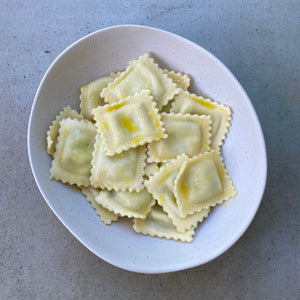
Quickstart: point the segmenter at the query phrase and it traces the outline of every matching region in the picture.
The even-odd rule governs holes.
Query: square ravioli
[[[173,71],[169,71],[165,69],[164,71],[163,69],[163,73],[167,74],[173,81],[173,82],[177,84],[178,87],[185,91],[186,90],[187,90],[190,85],[190,78],[186,75],[179,72],[177,73]]]
[[[174,190],[181,218],[186,216],[223,202],[223,201],[228,200],[236,195],[236,190],[221,157],[220,152],[216,150],[211,151],[194,157],[185,161],[175,180],[174,186]]]
[[[191,157],[210,150],[210,141],[211,121],[209,116],[202,116],[185,114],[187,115],[169,113],[171,114],[161,113],[161,119],[166,130],[167,138],[159,141],[148,144],[148,162],[165,162],[175,158],[179,155],[184,153]]]
[[[95,151],[93,153],[92,167],[90,181],[93,187],[98,188],[118,191],[119,190],[140,191],[143,187],[143,178],[145,171],[146,147],[142,146],[122,152],[123,153],[112,156],[107,156],[104,149],[104,143],[100,133],[96,135]]]
[[[157,172],[147,181],[145,181],[145,185],[148,190],[163,208],[163,209],[176,227],[178,232],[184,232],[196,226],[198,222],[202,222],[202,220],[209,214],[209,209],[204,209],[199,212],[192,215],[189,215],[184,218],[180,217],[180,212],[177,204],[177,200],[174,193],[174,183],[176,178],[184,163],[189,158],[184,154],[175,159],[166,164]]]
[[[154,63],[153,59],[149,57],[149,54],[145,54],[137,60],[131,61],[126,71],[122,73],[111,83],[102,91],[101,95],[107,103],[111,103],[133,95],[145,89],[149,89],[151,92],[157,105],[158,109],[167,104],[169,100],[173,99],[175,95],[179,93],[180,90],[174,82]]]
[[[108,86],[108,84],[112,82],[119,74],[120,73],[112,73],[108,76],[99,78],[99,79],[93,81],[86,85],[81,87],[80,90],[81,94],[80,95],[80,105],[81,113],[84,117],[85,118],[91,121],[95,121],[93,119],[92,110],[97,107],[101,105],[101,106],[105,105],[105,101],[104,100],[100,95],[100,94],[104,88]]]
[[[135,218],[133,227],[136,232],[156,237],[169,239],[180,240],[183,242],[192,242],[193,237],[194,233],[194,228],[188,230],[183,233],[177,231],[172,221],[168,216],[163,210],[162,207],[157,204],[152,207],[152,208],[146,219],[141,219]]]
[[[82,187],[80,188],[83,195],[86,196],[88,202],[90,202],[92,206],[96,211],[97,215],[100,217],[101,221],[107,225],[110,225],[112,222],[117,220],[119,216],[119,214],[117,214],[112,211],[111,211],[104,207],[95,200],[95,198],[99,195],[100,191],[89,186],[90,187]]]
[[[101,106],[93,110],[94,118],[96,121],[96,125],[101,132],[103,137],[105,150],[107,155],[113,155],[141,145],[162,139],[167,137],[159,114],[149,90],[145,90],[140,93],[109,105]]]
[[[154,205],[155,201],[150,193],[145,189],[144,189],[139,192],[119,191],[104,191],[106,190],[101,191],[95,199],[98,203],[117,214],[131,218],[132,217],[145,219],[151,208]]]
[[[191,242],[197,226],[208,216],[211,208],[236,195],[236,190],[221,157],[220,151],[229,129],[232,116],[231,109],[225,105],[196,95],[188,91],[192,79],[183,73],[162,69],[147,53],[134,60],[130,61],[127,69],[92,81],[80,88],[80,114],[68,106],[63,109],[52,123],[47,132],[47,152],[53,158],[50,171],[50,178],[71,184],[77,185],[105,224],[109,224],[121,217],[134,218],[134,230],[139,233],[162,238]]]
[[[79,114],[76,110],[72,110],[70,106],[68,106],[64,108],[63,109],[52,123],[49,128],[47,132],[47,153],[53,157],[54,153],[56,150],[56,143],[58,135],[60,125],[59,125],[61,120],[64,119],[68,118],[82,120],[83,116]]]
[[[93,123],[86,120],[80,120],[67,118],[60,121],[59,135],[57,141],[56,150],[50,171],[51,177],[57,180],[60,180],[65,183],[74,184],[78,186],[89,186],[90,183],[89,179],[90,175],[92,155],[94,148],[95,138],[97,130]]]
[[[211,145],[210,145],[212,149],[219,149],[222,145],[228,131],[232,117],[230,108],[222,104],[217,103],[199,96],[197,96],[186,91],[181,91],[177,96],[176,94],[175,99],[172,105],[171,112],[177,113],[188,114],[200,114],[209,115],[212,121],[211,138]]]
[[[179,73],[181,72],[176,73],[173,71],[169,71],[165,69],[165,70],[162,71],[169,76],[173,81],[173,82],[177,84],[178,87],[184,91],[186,91],[190,85],[190,78],[186,75]],[[171,99],[167,104],[160,109],[161,112],[165,112],[169,113],[172,107],[172,106],[174,99]]]

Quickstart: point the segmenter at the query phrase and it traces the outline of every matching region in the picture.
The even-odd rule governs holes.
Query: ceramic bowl
[[[195,43],[169,32],[147,27],[131,25],[124,25],[104,29],[90,34],[75,42],[61,53],[50,66],[39,85],[33,104],[28,127],[28,144],[29,158],[34,176],[41,193],[52,210],[71,233],[85,246],[96,255],[107,262],[127,270],[145,273],[162,273],[190,268],[209,262],[229,249],[243,234],[253,219],[262,199],[266,181],[267,168],[265,144],[260,124],[254,109],[247,95],[235,77],[218,59]],[[137,58],[148,51],[161,67],[186,73],[192,77],[191,92],[202,95],[230,106],[233,112],[233,120],[222,151],[225,163],[239,194],[224,204],[217,206],[209,216],[197,229],[192,243],[186,243],[136,234],[132,228],[132,220],[120,220],[107,227],[102,223],[92,207],[76,189],[49,179],[51,159],[46,150],[46,130],[62,108],[68,105],[79,111],[79,87],[107,74],[125,69],[129,61]]]

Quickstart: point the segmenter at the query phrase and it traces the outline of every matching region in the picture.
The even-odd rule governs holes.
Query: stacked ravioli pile
[[[193,94],[188,91],[190,79],[187,75],[161,69],[147,53],[131,63],[124,72],[114,73],[96,80],[81,88],[80,104],[81,114],[68,107],[64,108],[52,123],[47,133],[48,152],[53,158],[50,172],[51,178],[79,187],[105,224],[109,224],[121,217],[133,218],[134,222],[133,228],[136,232],[169,239],[191,242],[197,225],[208,216],[210,208],[227,200],[236,195],[236,190],[221,157],[220,150],[230,126],[231,114],[229,107]]]

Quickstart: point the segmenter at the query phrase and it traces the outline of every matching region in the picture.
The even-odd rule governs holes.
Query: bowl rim
[[[230,70],[214,55],[193,41],[171,32],[157,28],[148,26],[132,24],[123,24],[121,25],[116,25],[97,30],[86,35],[73,42],[60,53],[56,57],[47,69],[40,82],[34,97],[28,122],[27,135],[27,149],[31,170],[38,188],[44,199],[52,211],[56,216],[78,241],[82,244],[98,257],[107,262],[121,269],[138,273],[152,274],[156,274],[172,272],[188,269],[208,263],[227,251],[237,242],[249,227],[253,220],[257,212],[263,198],[267,180],[267,154],[265,141],[263,131],[254,107],[251,101],[242,86]],[[244,226],[237,231],[219,251],[208,257],[203,261],[199,263],[196,262],[192,263],[187,262],[185,265],[164,267],[157,268],[155,271],[137,266],[129,266],[126,262],[122,265],[117,264],[110,258],[100,253],[96,253],[96,250],[89,246],[75,233],[73,229],[68,226],[48,201],[39,183],[39,179],[35,171],[33,164],[33,158],[31,146],[31,134],[33,116],[41,90],[48,75],[61,58],[71,49],[87,39],[102,32],[118,29],[121,28],[137,28],[150,30],[160,32],[174,37],[197,48],[202,51],[222,67],[227,74],[234,82],[240,91],[246,101],[253,116],[258,129],[257,133],[262,143],[262,161],[264,173],[262,175],[263,180],[259,194],[259,201],[257,201],[249,220]]]

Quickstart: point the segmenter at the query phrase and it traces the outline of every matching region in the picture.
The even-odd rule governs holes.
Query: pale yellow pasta
[[[158,109],[167,104],[169,100],[173,99],[175,95],[179,93],[180,90],[174,82],[154,63],[153,59],[149,57],[149,54],[145,54],[137,60],[131,61],[126,71],[122,73],[102,91],[101,95],[108,104],[125,98],[128,96],[133,95],[145,89],[150,90],[154,98],[154,100],[157,104]]]
[[[146,163],[145,171],[145,175],[144,176],[148,178],[153,175],[158,171],[159,171],[159,168],[158,163]]]
[[[209,116],[202,116],[185,114],[186,115],[170,113],[171,114],[161,113],[161,119],[166,130],[167,138],[156,142],[150,143],[148,146],[148,162],[165,162],[175,158],[179,155],[184,153],[191,157],[210,150],[210,141],[211,121]]]
[[[186,91],[190,85],[190,78],[186,75],[179,72],[175,73],[174,71],[163,70],[164,73],[168,75],[177,86],[183,90]]]
[[[221,157],[220,149],[228,132],[232,118],[230,108],[223,104],[189,93],[190,80],[189,76],[160,68],[147,53],[130,62],[126,70],[97,79],[80,88],[80,114],[68,107],[64,108],[52,123],[47,132],[47,151],[53,157],[50,173],[50,178],[74,185],[77,185],[100,217],[101,221],[108,225],[120,217],[134,218],[134,229],[137,233],[185,242],[192,242],[197,225],[207,217],[211,208],[237,195],[236,190]]]
[[[223,202],[223,201],[227,200],[236,195],[236,190],[221,157],[220,152],[216,150],[211,151],[194,157],[184,162],[182,167],[175,180],[174,187],[174,191],[179,209],[181,218],[186,216]]]
[[[111,190],[121,190],[138,191],[143,188],[143,178],[145,171],[146,147],[142,146],[122,152],[121,154],[117,154],[113,156],[107,156],[105,152],[103,140],[99,132],[96,137],[95,150],[93,153],[92,167],[90,181],[93,187]]]
[[[86,187],[90,185],[89,179],[90,175],[92,155],[94,148],[96,128],[92,123],[86,120],[80,120],[67,118],[60,121],[60,125],[59,134],[56,147],[56,151],[54,154],[54,158],[52,162],[52,166],[50,170],[50,174],[53,179],[60,180],[65,183],[74,184],[78,186],[84,186]]]
[[[99,78],[80,88],[81,93],[80,98],[80,103],[81,115],[85,118],[91,121],[94,121],[93,118],[92,110],[97,107],[99,106],[103,106],[105,103],[104,99],[100,96],[100,94],[104,88],[108,86],[108,84],[112,82],[120,73],[112,73],[108,76]]]
[[[174,183],[177,176],[184,163],[189,158],[184,154],[175,159],[166,164],[157,172],[145,182],[145,185],[148,190],[163,208],[163,209],[168,215],[179,232],[184,232],[196,226],[198,222],[200,222],[209,214],[209,209],[205,209],[192,215],[189,215],[184,218],[181,218],[176,198],[174,194]]]
[[[68,118],[82,120],[83,116],[78,114],[78,112],[74,110],[72,110],[70,106],[68,106],[64,108],[63,109],[52,123],[49,128],[47,132],[47,152],[52,156],[54,155],[59,128],[59,124],[62,119]]]
[[[179,73],[175,73],[174,71],[163,70],[163,72],[169,76],[173,81],[173,82],[177,84],[178,87],[185,91],[187,90],[190,84],[190,78],[186,75],[184,75],[178,72]],[[172,99],[166,104],[168,105],[163,106],[160,111],[163,112],[169,113],[171,110],[174,99]]]
[[[163,106],[160,111],[162,113],[170,113],[171,111],[174,100],[175,99],[173,99],[169,101],[167,105]]]
[[[140,93],[135,95],[111,104],[99,107],[93,110],[94,118],[96,120],[96,124],[102,135],[104,143],[104,147],[107,155],[113,155],[141,145],[167,137],[163,124],[160,119],[160,114],[159,114],[149,90],[145,90]]]
[[[171,111],[175,113],[209,115],[212,121],[211,140],[211,149],[219,149],[222,145],[228,131],[230,124],[232,118],[230,108],[222,104],[217,103],[199,96],[197,96],[186,91],[182,91],[177,95],[175,96],[175,100],[173,103]]]
[[[97,215],[100,217],[101,221],[107,225],[110,225],[112,222],[117,220],[119,216],[119,214],[113,213],[115,212],[109,210],[98,203],[95,199],[99,194],[100,190],[95,189],[89,186],[90,187],[82,187],[80,188],[83,195],[86,196],[88,202],[90,202],[92,206],[96,211]]]
[[[145,219],[151,208],[154,205],[155,201],[150,193],[145,189],[144,189],[139,192],[119,191],[108,191],[104,190],[99,193],[95,199],[98,203],[117,214],[131,218],[132,217]]]
[[[183,233],[178,232],[172,222],[172,221],[159,205],[155,204],[152,208],[146,219],[134,219],[134,230],[139,233],[156,237],[170,239],[179,240],[183,242],[192,242],[194,233],[194,229],[187,230]]]

